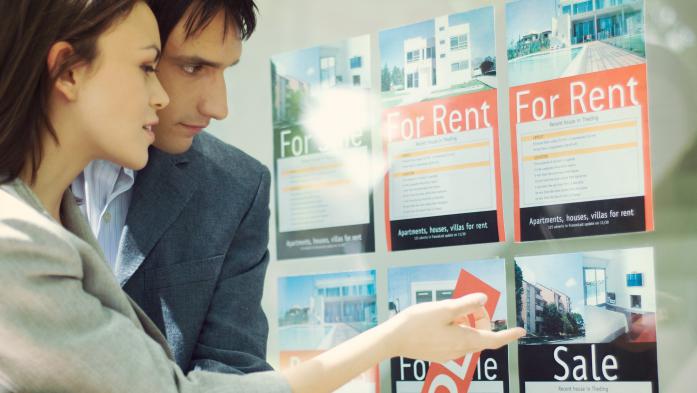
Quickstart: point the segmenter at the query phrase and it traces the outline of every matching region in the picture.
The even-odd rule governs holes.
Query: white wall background
[[[272,260],[267,277],[264,304],[270,322],[269,361],[277,365],[277,278],[284,275],[309,274],[373,268],[377,270],[377,297],[380,321],[387,318],[387,267],[443,263],[497,257],[506,257],[510,291],[512,288],[512,259],[516,256],[650,246],[655,247],[658,326],[659,378],[662,392],[695,392],[692,379],[697,366],[697,2],[693,0],[646,0],[647,48],[656,232],[648,234],[634,234],[515,244],[510,241],[500,244],[461,246],[387,254],[385,245],[382,183],[374,184],[376,253],[370,254],[285,261],[275,261],[274,210],[273,200],[270,245]],[[245,45],[241,63],[227,73],[230,114],[224,121],[213,124],[210,131],[228,143],[238,146],[270,167],[273,163],[271,95],[269,58],[274,54],[329,43],[364,34],[371,34],[372,79],[376,95],[379,88],[379,70],[378,31],[494,4],[496,22],[499,89],[499,107],[504,213],[507,239],[513,239],[512,188],[508,107],[508,94],[503,81],[507,80],[504,24],[505,0],[482,1],[475,0],[257,0],[261,15],[257,31]],[[511,392],[518,392],[516,349],[511,347]],[[382,392],[389,392],[389,362],[384,362],[381,368]],[[514,296],[508,296],[509,321],[514,319]],[[374,131],[373,148],[377,155],[381,150],[379,134]]]

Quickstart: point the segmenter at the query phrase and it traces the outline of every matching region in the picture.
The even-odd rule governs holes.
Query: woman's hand
[[[387,321],[295,367],[282,371],[294,393],[318,393],[331,392],[357,375],[386,358],[398,356],[441,362],[459,358],[468,353],[497,348],[523,336],[525,332],[519,328],[492,333],[490,319],[484,307],[487,298],[482,294],[472,294],[460,298],[416,305],[409,308]],[[468,322],[472,316],[473,326]]]
[[[484,294],[471,294],[459,298],[419,304],[408,308],[385,323],[384,329],[390,329],[386,345],[389,356],[400,356],[431,361],[442,362],[459,358],[468,353],[479,352],[485,349],[496,349],[525,335],[524,329],[516,328],[495,332],[491,332],[491,320],[484,306],[487,299]],[[470,325],[470,315],[475,323]]]

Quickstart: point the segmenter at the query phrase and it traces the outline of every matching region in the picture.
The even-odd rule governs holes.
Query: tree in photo
[[[392,84],[391,79],[391,74],[389,69],[386,64],[382,69],[381,72],[381,91],[384,92],[389,92],[391,88]]]

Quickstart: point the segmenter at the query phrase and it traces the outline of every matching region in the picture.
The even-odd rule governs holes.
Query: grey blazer
[[[196,137],[191,148],[182,155],[170,155],[151,147],[148,165],[138,172],[116,262],[116,275],[123,288],[142,308],[166,336],[178,365],[185,371],[196,369],[232,373],[247,373],[272,369],[265,361],[268,324],[261,306],[264,279],[268,262],[269,187],[270,179],[269,171],[252,157],[204,132]]]
[[[164,339],[155,326],[119,287],[71,194],[66,192],[62,202],[61,215],[64,227],[51,218],[27,186],[16,180],[0,187],[0,392],[248,392],[290,392],[290,388],[282,376],[274,372],[263,372],[243,376],[196,371],[185,374],[171,358]]]

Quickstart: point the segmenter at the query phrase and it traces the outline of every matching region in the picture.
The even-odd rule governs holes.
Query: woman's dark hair
[[[252,34],[256,26],[256,16],[257,8],[254,0],[146,0],[157,20],[159,28],[162,45],[164,47],[171,32],[187,11],[190,11],[185,22],[186,38],[196,34],[205,28],[220,11],[224,12],[225,18],[225,35],[228,27],[234,24],[240,33],[240,39],[245,40]]]
[[[31,181],[33,182],[42,157],[42,133],[47,132],[58,142],[55,130],[48,119],[48,100],[54,80],[72,66],[84,62],[89,63],[97,57],[97,41],[100,35],[121,18],[128,15],[138,0],[0,0],[0,181],[11,181],[18,177],[26,165],[31,165]],[[59,63],[50,74],[47,65],[48,53],[53,44],[62,40],[72,45],[73,53]]]

